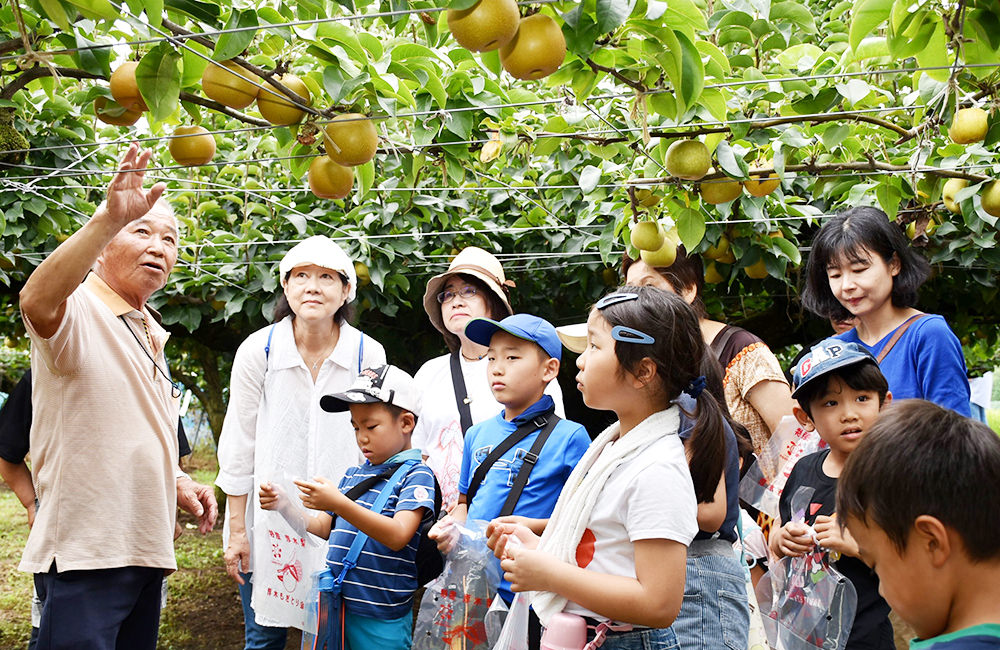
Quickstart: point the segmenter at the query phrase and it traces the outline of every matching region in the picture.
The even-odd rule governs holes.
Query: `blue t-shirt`
[[[1000,624],[981,624],[951,633],[925,640],[912,640],[910,646],[910,650],[1000,650]]]
[[[724,473],[727,503],[727,510],[725,519],[718,531],[701,531],[697,533],[695,540],[713,539],[717,532],[719,538],[734,543],[737,539],[736,525],[740,515],[739,504],[739,457],[735,435],[728,422],[724,422],[724,431],[726,443],[726,463],[724,469]],[[696,422],[686,414],[695,413],[697,406],[696,400],[683,393],[675,402],[682,408],[680,414],[679,437],[686,442],[692,433]]]
[[[929,314],[912,323],[879,365],[887,380],[894,399],[904,399],[915,398],[924,399],[954,410],[964,416],[970,416],[970,391],[961,344],[942,316]],[[856,328],[836,336],[843,340],[859,343],[877,357],[896,331],[891,332],[870,347],[859,339]]]
[[[590,439],[582,425],[563,419],[557,423],[543,447],[512,514],[533,518],[546,518],[550,516],[566,480],[590,444]],[[469,429],[465,436],[459,485],[459,492],[466,495],[473,475],[491,451],[517,429],[520,424],[552,409],[554,405],[552,398],[546,395],[511,422],[503,418],[504,412]],[[499,515],[526,455],[537,438],[539,431],[535,431],[518,442],[494,463],[487,473],[468,507],[468,519],[489,521]],[[508,582],[501,581],[500,593],[507,602],[512,598]]]
[[[403,549],[395,551],[371,538],[367,540],[359,556],[357,566],[348,572],[343,583],[342,592],[346,610],[356,615],[387,620],[400,618],[411,612],[413,594],[418,589],[415,559],[419,540],[419,529]],[[412,467],[395,486],[381,514],[391,517],[398,511],[434,507],[434,476],[429,467],[421,462]],[[334,576],[338,575],[358,529],[342,517],[338,517],[329,538],[327,566]],[[420,460],[420,450],[411,449],[400,453],[381,464],[372,466],[369,462],[348,469],[337,488],[346,492],[366,478],[380,474],[390,464],[412,459]],[[383,479],[355,501],[370,509],[389,480]]]

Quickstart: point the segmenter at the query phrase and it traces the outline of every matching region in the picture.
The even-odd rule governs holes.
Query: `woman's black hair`
[[[276,323],[282,320],[289,315],[295,316],[283,291],[278,296],[274,309],[273,322]],[[355,316],[353,304],[349,302],[345,302],[337,311],[334,315],[335,321],[340,324],[347,323],[353,320]],[[348,285],[349,281],[344,275],[338,272],[337,275],[340,278],[343,285]],[[289,271],[285,277],[286,284],[290,276],[291,271]]]
[[[625,326],[647,334],[655,339],[653,344],[615,342],[615,352],[618,362],[624,370],[634,373],[643,359],[648,358],[654,363],[660,380],[664,408],[676,399],[702,372],[706,349],[695,312],[679,295],[653,287],[619,287],[616,292],[637,294],[640,298],[609,305],[599,312],[611,326]],[[723,472],[726,460],[726,444],[723,426],[724,416],[711,390],[702,390],[697,398],[695,412],[690,415],[696,423],[687,444],[690,469],[698,502],[711,502]]]
[[[681,294],[691,288],[695,289],[694,299],[690,305],[699,318],[707,318],[707,311],[702,297],[705,283],[703,263],[700,255],[689,255],[683,245],[678,245],[674,263],[668,267],[650,267],[661,275],[671,286],[675,293]],[[627,278],[629,268],[638,261],[625,254],[622,263],[622,277]]]
[[[487,304],[489,318],[495,320],[501,320],[511,315],[511,311],[501,299],[484,281],[477,277],[469,274],[456,273],[465,283],[476,287],[478,294],[483,296]],[[455,352],[460,348],[461,340],[457,335],[445,329],[443,333],[444,340],[450,352]],[[448,283],[447,278],[441,287]],[[438,304],[439,311],[442,305]]]
[[[917,291],[929,275],[929,263],[911,247],[901,228],[889,220],[885,212],[873,207],[855,207],[836,215],[825,223],[814,238],[807,265],[805,286],[802,293],[802,302],[807,309],[823,317],[843,320],[852,316],[851,312],[838,301],[830,288],[827,272],[828,266],[842,260],[866,262],[869,254],[880,256],[887,265],[895,258],[899,261],[899,272],[893,279],[891,299],[893,305],[900,308],[911,307],[917,303]]]

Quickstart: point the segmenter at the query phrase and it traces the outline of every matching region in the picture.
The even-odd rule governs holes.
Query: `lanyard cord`
[[[133,329],[126,320],[124,315],[120,315],[119,318],[123,323],[136,341],[139,346],[153,364],[155,377],[155,371],[159,371],[171,386],[171,395],[174,399],[180,397],[181,391],[180,387],[172,381],[169,371],[169,367],[165,370],[157,364],[151,353],[141,341]]]

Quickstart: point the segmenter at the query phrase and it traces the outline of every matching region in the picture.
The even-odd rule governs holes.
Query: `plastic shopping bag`
[[[528,634],[530,602],[526,593],[519,593],[514,596],[508,615],[493,650],[528,650]]]
[[[826,444],[815,431],[807,431],[791,416],[784,416],[752,466],[747,471],[740,483],[739,490],[740,499],[774,519],[778,518],[778,503],[788,477],[796,461],[806,455],[826,448]]]
[[[413,635],[412,650],[489,650],[484,619],[500,580],[498,564],[486,544],[486,521],[470,521],[463,525],[454,524],[458,534],[456,543],[446,557],[444,569],[440,577],[428,584],[419,608]]]
[[[282,473],[270,482],[285,495],[284,506],[281,511],[256,510],[253,530],[254,542],[252,603],[258,624],[279,627],[294,627],[315,633],[316,625],[314,612],[317,590],[316,576],[324,567],[328,541],[306,532],[307,510],[302,507],[297,496],[299,492],[291,478]]]
[[[756,591],[769,643],[774,650],[844,650],[853,624],[857,603],[857,595],[853,584],[831,565],[828,552],[816,545],[812,552],[800,557],[786,557],[771,564],[769,571],[759,582]],[[792,499],[792,521],[804,521],[804,513],[815,490],[803,487],[798,489]]]

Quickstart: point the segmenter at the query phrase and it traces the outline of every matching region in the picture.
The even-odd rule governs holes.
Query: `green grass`
[[[198,534],[195,518],[182,512],[178,518],[185,533],[174,543],[179,570],[168,578],[168,603],[161,615],[158,648],[165,650],[204,650],[240,648],[243,644],[242,611],[235,583],[229,578],[224,569],[220,521],[212,532],[204,536]],[[30,634],[31,575],[16,570],[29,532],[26,515],[15,495],[0,480],[0,648],[26,648]],[[213,454],[196,449],[194,460],[188,462],[187,470],[194,480],[212,486],[217,470]],[[291,633],[286,648],[299,648],[299,634]]]
[[[1000,409],[991,409],[986,412],[988,424],[993,431],[1000,434]]]

